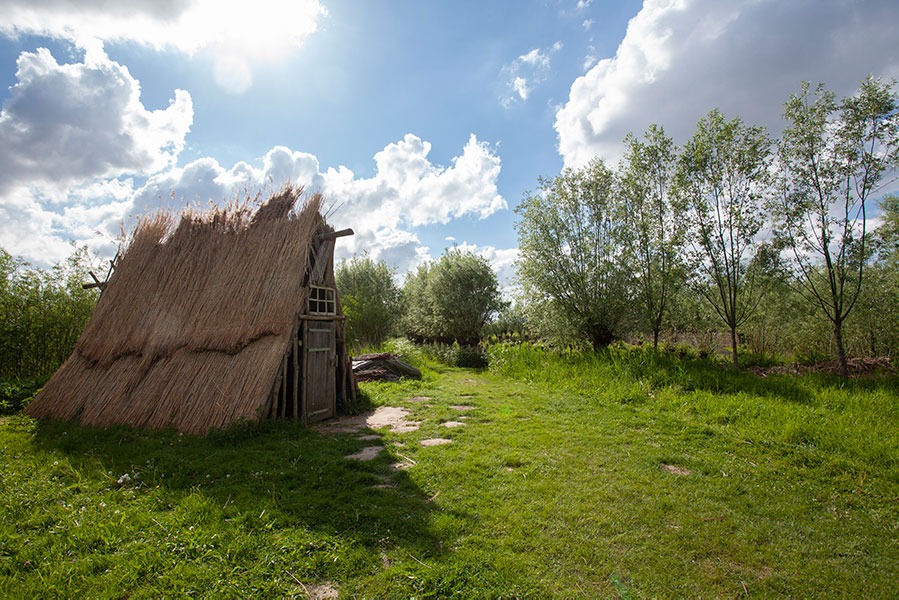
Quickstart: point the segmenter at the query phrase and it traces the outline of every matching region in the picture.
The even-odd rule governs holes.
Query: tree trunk
[[[737,339],[737,335],[736,328],[732,327],[730,331],[731,335],[731,345],[732,351],[733,367],[738,370],[739,367],[737,349],[738,344]]]
[[[607,327],[600,325],[591,328],[590,334],[591,344],[594,350],[598,350],[608,346],[615,340],[613,333]]]
[[[839,364],[840,374],[843,378],[848,378],[849,372],[848,367],[848,363],[842,337],[842,320],[838,320],[833,322],[834,330],[834,337],[836,345]]]
[[[654,351],[658,351],[658,347],[660,332],[658,328],[656,328],[653,332],[653,349]]]

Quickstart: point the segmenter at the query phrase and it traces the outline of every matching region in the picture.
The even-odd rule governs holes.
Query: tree
[[[849,375],[842,328],[861,294],[865,264],[870,253],[867,243],[867,211],[870,198],[879,188],[885,174],[896,165],[899,142],[899,122],[895,84],[868,77],[861,85],[856,95],[837,102],[834,93],[819,85],[813,90],[807,82],[802,84],[800,93],[791,96],[785,105],[785,117],[789,123],[779,144],[779,184],[772,202],[777,237],[792,253],[793,263],[801,290],[811,303],[815,304],[831,324],[842,376]]]
[[[518,273],[525,293],[531,302],[555,312],[595,349],[606,346],[620,334],[630,298],[629,272],[622,240],[622,224],[618,205],[615,173],[600,160],[595,160],[586,167],[577,170],[567,169],[553,179],[540,178],[538,194],[527,194],[516,210],[522,219],[516,223],[519,241]]]
[[[435,263],[422,265],[407,277],[402,294],[406,303],[405,330],[412,337],[426,341],[442,342],[473,346],[478,344],[484,327],[493,315],[504,307],[496,275],[485,258],[457,248],[447,250]]]
[[[676,178],[676,192],[688,230],[689,248],[687,254],[695,287],[710,304],[730,330],[733,366],[738,367],[737,328],[751,316],[760,299],[760,290],[748,268],[764,218],[762,200],[771,143],[763,128],[747,127],[738,117],[727,122],[720,111],[714,110],[698,122],[696,134],[686,144],[680,157]]]
[[[873,356],[886,355],[895,356],[899,349],[899,306],[896,301],[899,296],[899,195],[887,195],[879,201],[881,212],[881,223],[871,234],[870,245],[873,258],[864,268],[865,282],[853,313],[854,329],[860,329],[865,343],[865,350]]]
[[[636,273],[636,298],[642,309],[642,319],[653,336],[653,345],[657,350],[659,338],[672,297],[682,281],[683,272],[679,258],[684,239],[684,221],[677,213],[670,194],[676,166],[676,155],[673,143],[660,126],[651,125],[641,141],[629,134],[625,140],[626,151],[620,168],[621,188],[624,207],[625,238],[629,244]]]
[[[400,290],[394,279],[394,273],[384,261],[374,261],[368,255],[361,257],[356,257],[338,264],[335,275],[343,310],[347,318],[347,332],[351,342],[358,346],[378,346],[394,333],[401,313]]]

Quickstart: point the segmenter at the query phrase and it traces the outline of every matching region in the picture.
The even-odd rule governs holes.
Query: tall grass
[[[840,457],[860,467],[867,466],[885,469],[899,481],[899,381],[894,375],[845,380],[837,376],[812,373],[799,376],[774,374],[762,377],[751,372],[736,370],[710,358],[701,358],[685,351],[657,351],[644,347],[615,346],[601,352],[559,351],[526,344],[490,346],[489,352],[490,370],[497,374],[524,381],[548,385],[582,399],[632,405],[645,412],[666,414],[726,431],[750,443],[777,444],[803,448],[807,453],[825,452],[832,457]]]

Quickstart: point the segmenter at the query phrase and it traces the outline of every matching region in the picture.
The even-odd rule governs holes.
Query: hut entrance
[[[313,320],[306,317],[303,321],[302,333],[303,337],[302,386],[302,414],[305,422],[309,423],[323,420],[336,415],[336,378],[337,357],[335,320]]]

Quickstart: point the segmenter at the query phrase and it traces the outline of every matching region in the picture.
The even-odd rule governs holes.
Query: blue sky
[[[779,133],[783,101],[805,80],[823,83],[840,95],[851,94],[866,75],[899,78],[899,5],[893,0],[613,0],[377,1],[331,2],[324,0],[231,2],[220,0],[124,0],[112,4],[99,0],[0,0],[0,75],[3,92],[0,120],[0,246],[41,266],[66,258],[74,244],[86,244],[104,257],[114,254],[117,236],[146,211],[225,201],[247,191],[268,193],[288,180],[326,193],[334,226],[355,228],[357,235],[338,244],[343,257],[364,252],[389,262],[400,274],[456,244],[487,256],[505,282],[510,280],[517,247],[514,209],[526,191],[536,189],[538,176],[553,177],[565,166],[580,166],[596,155],[616,164],[624,136],[658,122],[680,143],[691,134],[698,119],[714,108]]]

